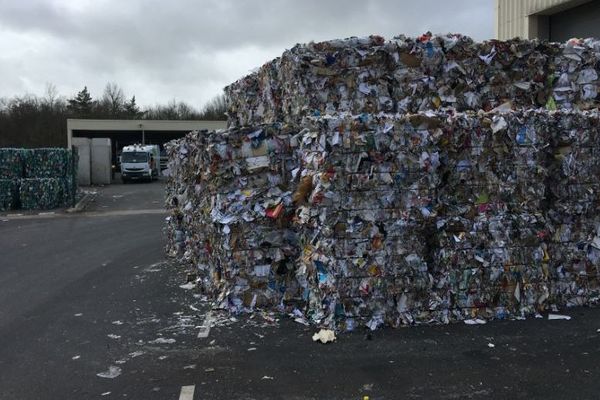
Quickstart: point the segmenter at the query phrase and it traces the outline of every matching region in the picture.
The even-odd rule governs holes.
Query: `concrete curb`
[[[75,206],[66,210],[67,213],[75,213],[84,211],[85,209],[89,204],[91,202],[96,198],[97,192],[91,193],[87,192],[82,198]]]

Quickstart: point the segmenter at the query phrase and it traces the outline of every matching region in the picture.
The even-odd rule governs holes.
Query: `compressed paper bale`
[[[289,229],[291,214],[290,172],[295,166],[289,145],[292,132],[278,125],[215,132],[211,134],[193,133],[167,146],[170,175],[167,185],[167,207],[172,210],[168,226],[169,252],[180,255],[182,259],[198,268],[204,278],[203,289],[214,294],[229,307],[237,308],[272,305],[295,298],[295,290],[287,265],[292,263],[296,249],[294,232]]]
[[[378,36],[355,38],[297,45],[283,53],[281,57],[266,63],[254,73],[241,79],[227,87],[229,126],[241,126],[275,122],[300,123],[304,117],[331,115],[340,112],[375,114],[382,112],[414,113],[448,107],[461,111],[491,110],[504,104],[512,108],[585,109],[598,107],[598,72],[593,66],[599,57],[600,47],[596,39],[572,40],[563,44],[518,39],[477,43],[465,36],[453,34],[437,36],[424,35],[418,38],[396,37],[387,41]]]
[[[581,149],[594,144],[576,131],[594,132],[599,113],[529,111],[486,115],[443,113],[412,116],[336,116],[306,120],[289,141],[300,145],[294,152],[277,153],[291,157],[288,169],[306,178],[282,181],[268,169],[248,172],[240,155],[263,157],[261,127],[221,132],[208,137],[191,135],[168,146],[174,173],[169,185],[171,247],[198,269],[220,305],[233,311],[249,310],[257,306],[304,310],[307,320],[334,327],[347,327],[346,319],[369,326],[448,322],[472,318],[504,318],[544,311],[551,305],[590,304],[599,294],[600,238],[596,218],[600,197],[587,183],[586,168],[597,169],[593,151]],[[287,197],[286,212],[294,215],[292,225],[276,226],[269,213],[279,203],[272,195]],[[555,188],[566,178],[570,187],[582,180],[583,188],[566,191]],[[587,204],[577,216],[564,212],[569,204]],[[285,182],[285,192],[272,190]],[[496,122],[503,118],[501,130]]]
[[[575,40],[562,44],[517,39],[476,43],[462,35],[424,36],[414,39],[401,36],[387,42],[377,36],[298,45],[226,89],[229,99],[229,125],[236,126],[278,121],[296,124],[302,131],[300,151],[296,153],[303,169],[294,173],[311,177],[296,182],[294,223],[303,247],[294,272],[308,307],[306,313],[313,321],[334,326],[345,317],[356,318],[372,328],[385,322],[391,325],[527,315],[554,305],[588,304],[598,300],[599,225],[596,220],[600,200],[596,183],[599,156],[597,112],[585,113],[553,110],[593,109],[598,106],[598,73],[594,67],[600,48],[597,39]],[[478,115],[456,115],[455,111],[476,111]],[[385,112],[399,112],[396,116],[380,115]],[[512,109],[524,111],[504,114]],[[526,111],[541,108],[549,111]]]
[[[214,134],[214,144],[192,136],[173,144],[172,156],[180,173],[168,190],[173,201],[173,247],[195,266],[211,271],[205,281],[217,288],[219,304],[233,311],[250,310],[258,304],[292,312],[321,325],[347,328],[358,322],[372,329],[384,324],[446,323],[453,320],[520,316],[546,310],[550,306],[589,304],[599,297],[600,228],[596,220],[600,199],[593,181],[598,165],[598,112],[563,111],[597,107],[598,74],[593,68],[600,47],[595,40],[573,40],[563,45],[520,40],[475,43],[462,35],[424,36],[415,39],[399,37],[387,42],[377,36],[299,45],[228,88],[231,126],[281,121],[293,124],[298,134],[290,138],[293,177],[285,187],[286,202],[292,201],[293,218],[285,230],[272,230],[269,224],[256,224],[254,212],[272,218],[283,201],[272,198],[273,177],[263,173],[276,164],[262,152],[250,161],[232,162],[238,145],[234,130]],[[295,239],[286,242],[285,257],[270,248],[271,240],[258,246],[264,233],[282,234],[289,231]],[[265,204],[252,204],[257,193],[268,193]],[[264,148],[249,135],[246,139],[256,151]],[[250,193],[245,192],[247,173],[253,173]],[[202,161],[207,145],[212,159]],[[479,112],[461,114],[457,110]]]

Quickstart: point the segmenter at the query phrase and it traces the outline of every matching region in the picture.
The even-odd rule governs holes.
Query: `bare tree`
[[[56,104],[59,98],[58,91],[56,87],[53,83],[47,82],[45,87],[45,91],[44,96],[42,99],[42,104],[50,110],[54,110]]]
[[[227,118],[226,111],[227,113],[227,99],[225,94],[221,94],[216,96],[206,103],[201,112],[201,119],[206,120],[226,120]]]
[[[105,87],[102,99],[102,105],[106,107],[106,111],[113,117],[118,117],[124,109],[125,97],[122,89],[115,83],[109,82]]]

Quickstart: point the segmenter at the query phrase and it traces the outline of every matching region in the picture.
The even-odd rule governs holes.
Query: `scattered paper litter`
[[[470,319],[464,320],[464,323],[468,325],[481,325],[486,324],[486,321],[481,319],[477,319],[479,318],[475,319]]]
[[[107,396],[111,394],[111,392],[109,391],[107,392],[105,392],[100,395],[102,396]]]
[[[112,321],[112,324],[117,325],[123,325],[123,322],[119,320],[114,320],[116,321]]]
[[[196,287],[196,284],[192,282],[191,282],[181,285],[178,286],[183,289],[188,290],[192,289]]]
[[[266,375],[262,377],[261,380],[272,380],[275,378],[271,376],[266,376]]]
[[[107,335],[107,336],[112,339],[120,339],[121,337],[120,335],[112,334],[113,333]]]
[[[555,314],[548,314],[548,320],[570,320],[571,318],[571,317],[567,315]]]
[[[80,317],[84,314],[82,313],[77,313],[73,315],[76,317]]]
[[[365,391],[372,391],[374,386],[374,384],[372,383],[368,383],[370,384],[365,384],[362,386],[362,390]]]
[[[332,330],[326,329],[322,329],[317,333],[315,333],[312,337],[313,341],[319,341],[322,343],[334,342],[336,339],[335,332]]]
[[[492,343],[488,343],[487,347],[488,346],[489,348],[493,348],[496,346]]]
[[[184,370],[189,369],[196,369],[197,365],[198,364],[191,364],[193,365],[188,365],[183,367]]]
[[[72,360],[76,360],[80,358],[82,356],[79,355],[75,355],[77,356],[74,356],[73,355]]]
[[[147,342],[149,343],[158,344],[171,344],[176,342],[176,339],[170,338],[168,339],[160,337],[152,341]]]
[[[102,378],[113,379],[119,376],[122,372],[121,368],[116,366],[109,366],[108,370],[100,373],[96,374],[97,376]]]
[[[248,352],[257,350],[257,348],[256,347],[252,347],[247,349]]]
[[[129,353],[129,356],[133,358],[140,356],[146,353],[143,351],[134,351],[136,352]]]

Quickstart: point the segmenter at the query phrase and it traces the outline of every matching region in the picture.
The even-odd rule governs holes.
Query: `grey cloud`
[[[172,1],[112,0],[79,2],[40,0],[2,0],[0,4],[0,30],[12,32],[22,38],[41,37],[52,43],[52,53],[45,55],[43,50],[23,61],[28,67],[14,73],[20,77],[19,83],[7,81],[11,74],[0,77],[4,90],[24,88],[34,92],[39,85],[39,93],[49,78],[62,90],[76,91],[85,84],[100,91],[107,81],[117,82],[131,93],[142,94],[137,97],[147,104],[166,101],[174,97],[198,105],[216,94],[215,88],[222,87],[247,73],[249,68],[258,66],[299,42],[316,41],[356,35],[380,34],[388,38],[401,33],[416,35],[428,30],[444,33],[450,31],[468,34],[481,41],[493,35],[493,0],[424,1],[392,0],[334,1],[318,0],[237,0]],[[9,60],[2,70],[16,68],[18,60]],[[46,77],[44,82],[36,76],[36,70]],[[12,53],[11,49],[0,49],[4,53]],[[0,93],[5,96],[19,93]],[[2,47],[10,45],[0,41]]]

